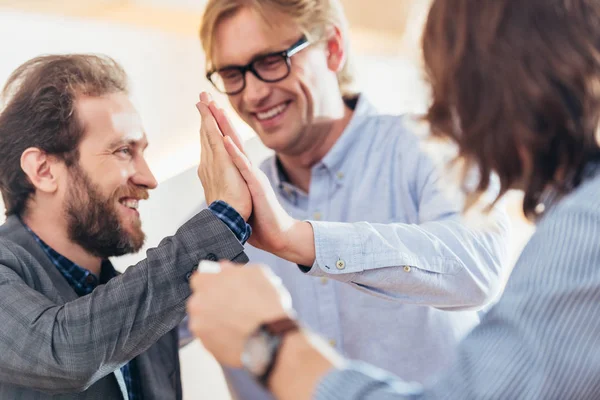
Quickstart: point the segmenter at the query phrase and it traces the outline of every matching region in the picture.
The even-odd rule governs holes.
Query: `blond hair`
[[[337,76],[340,89],[343,96],[349,96],[355,94],[353,87],[355,81],[351,54],[350,53],[348,23],[341,4],[339,0],[208,0],[202,19],[200,31],[200,38],[206,58],[206,67],[208,71],[213,68],[212,62],[214,35],[216,28],[222,20],[235,14],[245,6],[258,12],[264,19],[267,24],[272,24],[269,15],[278,14],[290,17],[299,27],[309,41],[316,41],[324,38],[333,27],[338,27],[342,34],[346,59],[343,68],[339,71]]]

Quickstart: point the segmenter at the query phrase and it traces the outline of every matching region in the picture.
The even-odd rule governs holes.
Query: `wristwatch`
[[[286,317],[275,321],[261,325],[246,341],[243,352],[241,356],[241,361],[244,368],[249,372],[265,387],[273,370],[280,347],[284,337],[288,333],[299,330],[299,326],[297,322],[289,317]]]

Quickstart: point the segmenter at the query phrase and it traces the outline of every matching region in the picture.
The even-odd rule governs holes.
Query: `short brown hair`
[[[0,113],[0,188],[6,208],[6,215],[21,214],[25,211],[27,201],[35,189],[20,166],[21,155],[27,148],[36,147],[46,153],[59,157],[69,166],[77,164],[79,158],[78,147],[84,133],[84,127],[77,117],[75,103],[78,95],[99,96],[116,92],[127,92],[127,77],[121,66],[111,58],[105,56],[78,54],[72,55],[51,55],[38,57],[24,63],[11,74],[2,92],[5,105]]]
[[[245,7],[256,10],[269,24],[268,17],[274,14],[287,16],[297,23],[299,27],[310,42],[322,39],[333,26],[337,26],[340,30],[344,39],[344,49],[346,53],[346,61],[344,66],[337,76],[340,89],[343,96],[350,96],[356,93],[353,89],[355,81],[353,60],[349,43],[349,34],[348,23],[341,4],[339,0],[208,0],[202,19],[200,31],[200,38],[206,58],[206,70],[210,71],[214,67],[212,63],[214,34],[219,23],[223,20],[234,15]]]
[[[593,0],[435,0],[428,16],[422,43],[427,76],[432,88],[433,100],[426,117],[436,135],[452,138],[458,145],[460,155],[469,165],[478,167],[480,174],[479,191],[485,190],[489,184],[490,173],[495,172],[499,176],[502,194],[517,184],[523,184],[525,189],[524,212],[531,219],[535,219],[535,209],[543,192],[551,187],[561,196],[580,183],[583,168],[599,150],[596,134],[600,117],[600,1]],[[523,151],[532,165],[526,170],[517,151]]]

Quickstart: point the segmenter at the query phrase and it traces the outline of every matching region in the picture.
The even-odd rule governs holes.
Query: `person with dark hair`
[[[247,366],[280,399],[355,400],[420,399],[578,399],[598,399],[600,391],[600,308],[600,147],[599,143],[600,97],[600,3],[596,0],[434,0],[424,31],[423,46],[426,71],[433,99],[426,117],[435,135],[456,144],[464,167],[478,170],[478,184],[470,187],[474,198],[488,187],[491,171],[500,178],[500,197],[510,189],[521,189],[525,193],[523,208],[527,216],[537,223],[537,230],[521,254],[500,300],[486,313],[478,326],[459,344],[453,365],[425,384],[407,382],[368,365],[345,361],[297,325],[288,295],[267,267],[236,269],[213,265],[192,277],[193,295],[187,303],[191,329],[220,363],[233,367]],[[295,228],[273,201],[260,173],[248,162],[229,130],[223,129],[224,145],[247,181],[253,200],[254,240],[265,244]],[[289,254],[309,254],[312,238],[309,230],[304,240],[297,233],[287,245]],[[219,110],[214,111],[217,122],[221,117]],[[219,131],[209,133],[219,138]]]
[[[42,56],[24,63],[10,77],[3,91],[4,105],[0,113],[0,187],[6,207],[7,220],[0,229],[0,399],[181,399],[177,327],[185,315],[185,301],[190,293],[188,279],[200,260],[228,259],[238,263],[247,261],[242,244],[246,238],[236,236],[230,229],[231,220],[222,211],[227,204],[237,209],[239,218],[247,219],[251,211],[250,195],[238,171],[225,153],[211,154],[209,145],[203,151],[216,161],[221,157],[230,165],[216,174],[206,168],[206,159],[202,160],[198,172],[211,206],[182,225],[176,233],[148,251],[146,259],[118,274],[107,258],[138,251],[145,241],[137,206],[158,185],[143,156],[148,142],[138,114],[128,97],[127,76],[121,67],[109,57],[77,54]]]

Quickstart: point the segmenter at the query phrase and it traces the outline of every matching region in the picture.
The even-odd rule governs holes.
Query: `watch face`
[[[266,370],[272,356],[272,346],[270,342],[271,337],[267,334],[261,331],[259,331],[251,336],[246,342],[241,358],[242,364],[249,372],[256,376],[261,376]]]

